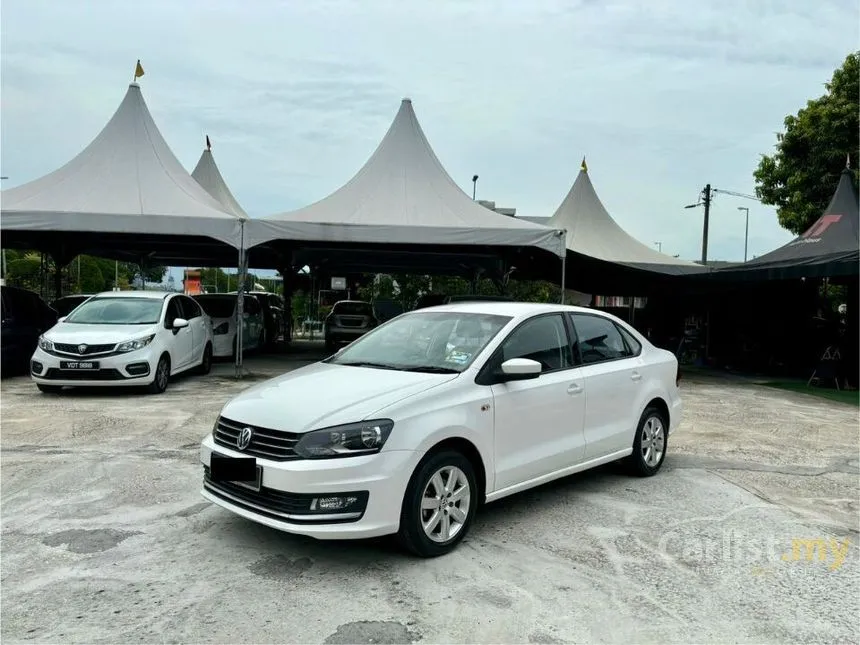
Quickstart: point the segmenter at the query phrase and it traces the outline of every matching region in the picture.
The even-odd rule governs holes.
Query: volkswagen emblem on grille
[[[237,438],[236,441],[237,448],[241,451],[247,449],[251,442],[253,435],[253,429],[250,427],[246,427],[242,429]]]
[[[85,354],[88,348],[89,347],[85,344],[77,345],[78,353],[82,355]]]

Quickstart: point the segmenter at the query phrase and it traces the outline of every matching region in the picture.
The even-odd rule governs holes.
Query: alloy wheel
[[[642,428],[641,442],[640,443],[643,461],[648,466],[653,468],[659,463],[665,448],[665,432],[662,421],[658,416],[652,416],[647,419]]]
[[[456,466],[443,466],[427,481],[421,500],[421,522],[425,535],[434,542],[443,543],[452,539],[462,530],[468,518],[471,499],[471,492],[469,482],[464,472]]]
[[[166,389],[169,378],[169,367],[166,359],[162,358],[159,362],[157,367],[156,378],[159,389],[162,390]]]

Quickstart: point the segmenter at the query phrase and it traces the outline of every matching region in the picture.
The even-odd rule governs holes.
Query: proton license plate
[[[60,369],[65,370],[81,371],[82,370],[99,370],[99,363],[96,361],[60,361]]]
[[[210,477],[213,482],[226,482],[256,491],[260,490],[262,478],[262,467],[256,464],[256,459],[252,457],[235,458],[213,453],[210,458]]]

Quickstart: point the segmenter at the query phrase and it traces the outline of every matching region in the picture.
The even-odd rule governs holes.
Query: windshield
[[[342,301],[335,304],[332,310],[332,313],[338,315],[358,315],[369,316],[373,314],[373,309],[369,303],[359,302],[344,302]]]
[[[237,301],[237,297],[207,297],[196,297],[195,299],[209,316],[213,318],[229,318],[234,315],[234,312]]]
[[[404,370],[459,373],[465,370],[492,339],[512,319],[506,316],[459,312],[414,312],[402,315],[356,340],[326,362],[343,365],[363,365],[373,367]]]
[[[119,325],[154,324],[158,322],[164,301],[162,299],[125,297],[121,298],[113,297],[103,297],[101,298],[94,298],[80,305],[66,318],[65,322],[77,324],[110,324]]]

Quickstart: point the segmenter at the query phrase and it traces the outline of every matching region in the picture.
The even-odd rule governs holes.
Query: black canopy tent
[[[741,345],[748,342],[760,358],[743,357],[747,367],[777,361],[785,366],[794,365],[795,370],[809,369],[815,353],[821,354],[825,346],[838,343],[841,347],[845,377],[856,385],[858,360],[858,297],[860,266],[860,204],[851,169],[846,167],[842,172],[830,202],[822,214],[807,230],[790,242],[748,262],[714,270],[705,275],[693,276],[680,285],[676,296],[706,312],[711,323],[710,336],[714,341],[715,356],[722,351],[736,367],[745,351]],[[816,312],[822,308],[820,289],[823,280],[828,285],[847,286],[846,299],[847,310],[843,328],[833,321],[824,321]]]
[[[842,172],[835,191],[830,202],[818,220],[797,238],[777,249],[745,263],[715,270],[708,275],[706,279],[717,281],[749,281],[780,280],[796,278],[848,278],[857,276],[860,265],[860,208],[858,204],[858,191],[854,184],[852,171],[847,166]]]

